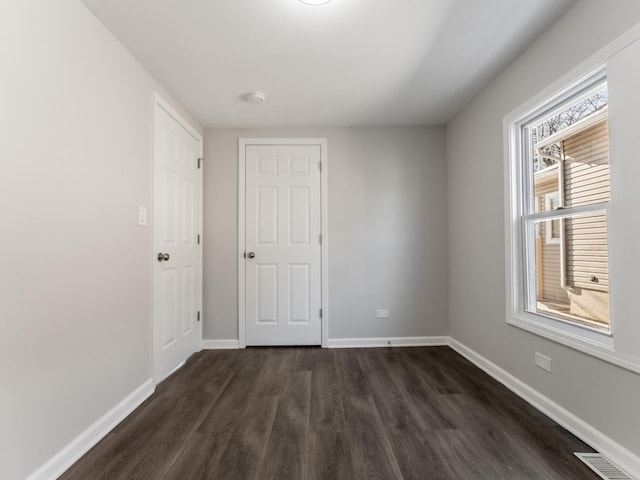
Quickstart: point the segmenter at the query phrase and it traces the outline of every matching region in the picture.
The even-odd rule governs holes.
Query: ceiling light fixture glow
[[[302,3],[308,5],[315,5],[313,6],[322,5],[330,2],[332,0],[298,0]]]

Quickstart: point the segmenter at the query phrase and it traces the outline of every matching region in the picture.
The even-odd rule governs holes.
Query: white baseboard
[[[448,345],[448,337],[444,336],[439,336],[435,337],[397,337],[363,338],[350,338],[328,339],[327,348],[360,348],[383,347],[433,346],[444,346]],[[239,349],[239,340],[235,339],[210,339],[202,341],[202,349]]]
[[[119,423],[131,413],[153,393],[155,388],[150,378],[120,402],[99,419],[91,425],[54,456],[29,476],[26,480],[55,480],[60,476]]]
[[[386,347],[402,347],[425,346],[445,346],[449,344],[449,337],[445,336],[434,336],[430,337],[396,337],[362,338],[340,338],[328,339],[327,348],[363,348]]]
[[[240,348],[238,339],[209,339],[202,341],[202,349],[208,350],[213,349],[236,349]]]
[[[613,462],[619,467],[633,477],[640,479],[640,457],[590,425],[547,397],[479,354],[451,337],[449,346],[529,403]]]

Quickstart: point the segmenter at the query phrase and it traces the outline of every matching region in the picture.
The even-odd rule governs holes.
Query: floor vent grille
[[[597,453],[579,453],[575,452],[575,455],[603,479],[608,480],[635,480],[623,471],[601,454]]]

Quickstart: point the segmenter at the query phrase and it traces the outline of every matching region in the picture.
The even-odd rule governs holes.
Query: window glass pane
[[[547,240],[550,241],[555,240],[559,240],[560,236],[561,220],[557,219],[558,220],[551,220],[547,222],[548,224]]]
[[[559,175],[559,163],[542,171],[534,173],[534,192],[536,205],[534,211],[539,212],[551,211],[561,206],[559,200],[559,184],[560,180]],[[550,205],[547,199],[553,197],[553,205]]]
[[[536,210],[538,198],[550,192],[558,192],[558,204],[553,208],[589,205],[608,201],[610,196],[609,171],[609,146],[607,112],[608,95],[606,84],[565,106],[558,111],[527,127],[527,136],[530,140],[528,157],[533,175],[533,192]]]
[[[581,206],[610,201],[609,141],[608,134],[608,124],[607,119],[579,132],[563,141],[563,153],[564,159],[561,163],[564,189],[563,200],[565,207]]]
[[[529,263],[535,272],[530,289],[535,302],[526,309],[532,313],[542,314],[566,321],[599,329],[608,332],[610,328],[608,255],[606,214],[603,210],[598,212],[563,218],[554,218],[542,220],[528,220],[531,226],[527,230],[533,238],[529,242]]]

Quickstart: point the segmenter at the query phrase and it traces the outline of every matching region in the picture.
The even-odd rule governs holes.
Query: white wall
[[[640,379],[638,375],[505,324],[505,234],[502,120],[505,116],[640,21],[640,2],[581,0],[555,25],[447,125],[448,198],[449,204],[449,299],[450,327],[452,336],[640,456]],[[638,179],[637,112],[640,105],[638,90],[640,55],[636,49],[623,52],[623,56],[612,60],[610,78],[611,152],[612,172],[612,229],[611,256],[622,268],[612,269],[620,282],[613,283],[612,289],[620,289],[616,298],[612,297],[614,314],[637,320],[637,309],[631,305],[637,298],[637,281],[628,274],[636,271],[640,265],[637,248],[639,196],[632,186]],[[639,353],[637,324],[619,335],[619,344],[627,351],[634,350]],[[553,359],[553,371],[551,375],[533,366],[534,351],[542,352]],[[635,107],[635,115],[628,115]]]
[[[0,250],[2,254],[0,278],[0,476],[4,479],[24,479],[150,377],[150,355],[151,229],[137,226],[138,205],[150,206],[152,125],[154,81],[78,0],[22,0],[0,4],[0,125],[2,152],[0,163]]]
[[[392,128],[278,129],[210,129],[205,132],[205,148],[204,333],[204,339],[237,339],[237,252],[238,137],[326,137],[328,141],[329,338],[434,336],[447,334],[447,274],[446,177],[443,127],[398,127]],[[389,308],[392,316],[389,320],[375,318],[375,308]]]

